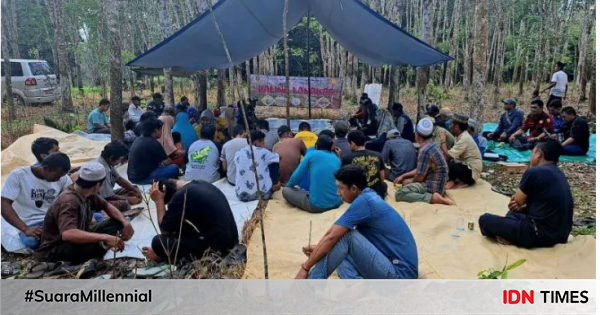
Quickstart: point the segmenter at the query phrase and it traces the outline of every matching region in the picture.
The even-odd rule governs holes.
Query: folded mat
[[[58,140],[61,152],[66,153],[71,159],[72,165],[78,165],[95,160],[99,155],[108,141],[97,141],[73,134],[68,134],[52,128],[40,125],[35,125],[33,134],[27,135],[18,139],[10,146],[2,152],[2,184],[13,169],[37,162],[30,150],[32,142],[39,137],[50,137]],[[152,238],[156,235],[157,230],[150,219],[150,216],[156,223],[156,205],[150,200],[150,213],[145,210],[131,221],[135,233],[131,240],[125,243],[125,248],[123,252],[117,253],[116,257],[126,257],[143,258],[140,248],[150,246]],[[238,201],[234,187],[228,184],[226,180],[222,179],[213,184],[225,194],[233,213],[238,230],[238,234],[241,240],[242,230],[245,222],[249,220],[259,201],[247,202]],[[8,252],[26,253],[30,252],[19,239],[17,230],[2,218],[0,231],[2,245]],[[127,179],[127,165],[118,168],[118,172]],[[110,250],[104,258],[109,259],[114,258],[114,253]],[[150,186],[146,185],[139,187],[145,192],[149,192]],[[144,202],[138,206],[145,206]]]
[[[492,268],[501,270],[508,259],[509,264],[521,258],[527,259],[527,263],[508,273],[510,278],[534,278],[549,279],[560,278],[569,279],[578,278],[595,279],[596,240],[591,236],[570,237],[568,243],[557,245],[552,248],[528,250],[515,247],[501,245],[482,236],[479,231],[477,220],[480,215],[486,212],[501,215],[506,214],[509,198],[493,192],[489,183],[480,180],[475,186],[459,190],[449,190],[449,195],[456,204],[452,206],[397,202],[393,198],[394,189],[389,182],[389,195],[386,200],[405,220],[415,237],[419,255],[419,278],[434,279],[476,279],[479,271]],[[301,250],[303,246],[308,245],[310,223],[312,219],[312,243],[316,244],[326,231],[347,208],[349,204],[344,204],[338,209],[319,214],[311,214],[292,207],[284,201],[279,191],[266,207],[265,222],[266,245],[268,254],[269,278],[274,279],[289,279],[294,277],[306,259]],[[263,256],[260,227],[256,228],[248,245],[248,260],[244,277],[249,279],[264,278]],[[457,232],[457,222],[461,218],[465,226],[469,220],[475,221],[475,231]]]
[[[497,143],[495,143],[495,147],[492,152],[499,154],[504,155],[508,157],[508,162],[529,162],[530,157],[532,153],[532,150],[519,151],[511,147],[508,143],[502,148],[498,147]],[[594,162],[596,158],[596,134],[590,134],[590,147],[588,152],[586,156],[561,156],[560,159],[561,162]],[[497,123],[483,123],[483,132],[493,132],[497,127]]]

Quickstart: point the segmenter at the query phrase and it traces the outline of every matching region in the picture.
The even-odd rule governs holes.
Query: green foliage
[[[426,96],[428,102],[435,103],[441,103],[442,101],[451,99],[451,95],[447,92],[446,92],[442,86],[439,86],[432,81],[434,80],[430,80],[428,83],[427,87]]]
[[[512,270],[520,266],[526,262],[526,259],[520,259],[516,261],[509,265],[508,266],[505,262],[505,265],[502,270],[496,270],[492,268],[485,270],[480,271],[477,275],[479,279],[508,279],[508,271]],[[507,262],[508,260],[508,255],[507,257]]]
[[[596,237],[596,226],[591,226],[593,227],[573,227],[572,232],[571,230],[571,235],[575,236],[582,235],[591,235],[595,237]]]
[[[62,122],[55,121],[48,117],[44,117],[44,124],[49,127],[62,131],[66,133],[71,133],[78,130],[82,130],[82,127],[77,123],[77,119],[74,114],[70,114],[62,117],[65,118]]]

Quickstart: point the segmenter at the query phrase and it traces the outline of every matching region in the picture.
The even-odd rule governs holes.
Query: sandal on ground
[[[55,265],[54,263],[46,262],[38,262],[33,265],[30,269],[26,276],[26,279],[37,279],[41,278],[48,272],[54,269]]]

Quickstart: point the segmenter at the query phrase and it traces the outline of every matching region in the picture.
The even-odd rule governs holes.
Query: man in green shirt
[[[110,104],[110,100],[104,98],[104,99],[100,100],[98,108],[95,109],[88,115],[87,124],[88,133],[94,133],[109,134],[111,133],[110,128],[110,124],[106,112],[108,111]]]

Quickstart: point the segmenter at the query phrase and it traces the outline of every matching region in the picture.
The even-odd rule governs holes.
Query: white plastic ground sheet
[[[75,135],[70,135],[51,128],[39,126],[41,128],[34,128],[34,134],[22,137],[2,152],[2,184],[11,171],[19,167],[33,164],[35,159],[29,150],[32,141],[41,136],[56,138],[60,143],[61,151],[71,155],[70,152],[77,152],[76,165],[95,159],[100,153],[107,141],[94,141]],[[150,199],[149,210],[145,209],[142,213],[131,221],[135,233],[131,240],[125,243],[124,251],[116,254],[117,258],[121,257],[144,258],[140,250],[143,246],[150,246],[152,239],[159,230],[156,225],[156,206]],[[251,217],[258,204],[258,201],[248,202],[242,202],[237,198],[234,187],[229,184],[226,180],[222,179],[214,183],[225,195],[233,212],[238,230],[238,234],[241,240],[243,226]],[[19,239],[18,230],[12,226],[2,218],[0,230],[1,242],[6,252],[29,253],[32,252],[26,248]],[[118,169],[119,173],[127,179],[127,165]],[[140,187],[147,196],[150,188],[149,184]],[[110,250],[106,255],[104,259],[112,259],[116,256]],[[146,204],[142,203],[134,207],[142,206],[146,209]],[[88,148],[82,151],[81,148]]]

